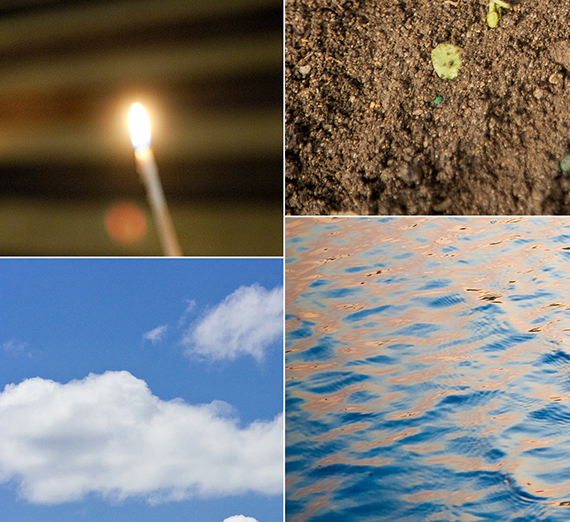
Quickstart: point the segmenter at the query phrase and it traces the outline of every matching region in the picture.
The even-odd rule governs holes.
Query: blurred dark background
[[[143,186],[136,171],[128,126],[129,106],[137,100],[143,104],[151,119],[152,145],[171,214],[185,255],[282,255],[283,204],[282,145],[282,43],[283,9],[281,0],[132,0],[128,1],[66,0],[0,0],[0,255],[162,255]],[[142,233],[141,220],[144,216],[146,227]]]

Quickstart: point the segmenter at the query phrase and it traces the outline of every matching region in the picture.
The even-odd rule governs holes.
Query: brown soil
[[[457,5],[441,0],[286,0],[285,28],[286,134],[286,207],[289,214],[329,214],[343,212],[365,214],[570,214],[570,168],[566,172],[560,165],[570,153],[570,0],[520,0],[504,13],[497,28],[491,29],[486,24],[487,5],[476,0],[457,0]],[[431,51],[440,43],[450,43],[462,47],[462,64],[457,79],[441,80],[431,65]]]

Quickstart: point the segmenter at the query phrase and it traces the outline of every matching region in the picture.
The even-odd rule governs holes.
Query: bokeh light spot
[[[142,238],[146,231],[146,218],[144,214],[136,204],[128,202],[119,202],[110,207],[105,214],[105,225],[108,233],[112,240],[120,244],[128,244],[136,242]]]

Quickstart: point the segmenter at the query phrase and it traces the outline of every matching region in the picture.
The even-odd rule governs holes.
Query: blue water
[[[286,513],[288,522],[511,520],[569,521],[570,512],[570,219],[560,218],[291,218],[287,219],[286,326]]]

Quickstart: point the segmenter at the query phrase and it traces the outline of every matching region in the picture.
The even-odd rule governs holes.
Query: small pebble
[[[549,78],[549,82],[554,85],[561,83],[562,77],[563,76],[559,73],[553,73]]]
[[[307,76],[309,73],[311,69],[311,67],[310,65],[307,65],[299,67],[299,71],[302,76]]]
[[[533,96],[538,100],[540,100],[543,96],[544,94],[542,90],[538,88],[534,90]]]
[[[453,202],[450,198],[446,198],[444,201],[438,204],[432,206],[432,209],[436,212],[444,212],[451,207]]]

